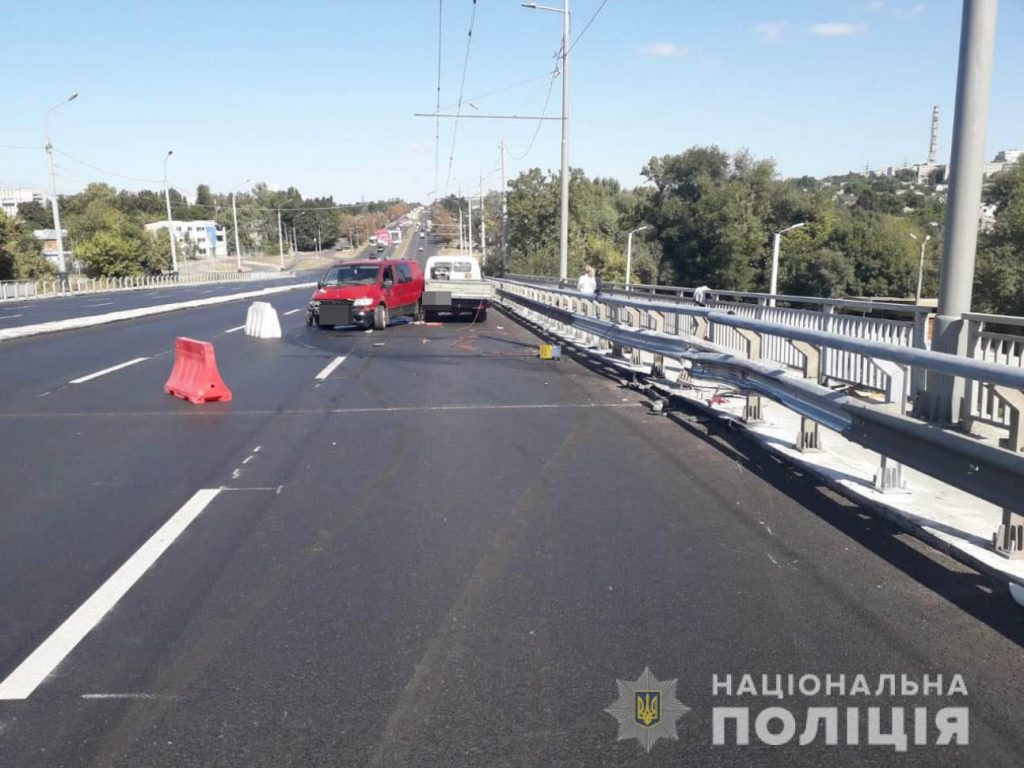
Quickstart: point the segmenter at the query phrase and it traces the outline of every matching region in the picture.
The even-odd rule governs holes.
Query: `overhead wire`
[[[438,53],[435,119],[435,153],[434,192],[436,198],[439,178],[440,138],[440,111],[441,89],[442,59],[443,0],[439,0],[438,39]]]
[[[472,9],[467,40],[457,107],[453,128],[448,171],[445,187],[445,193],[449,188],[453,166],[459,121],[464,94],[464,89],[467,75],[469,58],[472,44],[477,8],[477,0],[472,0]]]
[[[58,148],[54,147],[54,151],[72,161],[80,164],[95,171],[114,177],[132,181],[148,183],[162,183],[163,179],[154,179],[140,178],[114,172],[89,163],[71,155]]]
[[[603,0],[587,22],[582,30],[571,43],[569,47],[570,53],[574,47],[585,34],[606,5],[609,0]]]

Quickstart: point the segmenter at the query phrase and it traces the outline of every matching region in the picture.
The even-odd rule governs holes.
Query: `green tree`
[[[0,279],[36,279],[53,274],[55,270],[52,264],[41,254],[39,246],[32,236],[30,226],[24,222],[0,214]]]
[[[29,202],[19,204],[17,211],[17,218],[23,221],[32,229],[48,229],[53,228],[52,208],[38,201],[34,200]]]

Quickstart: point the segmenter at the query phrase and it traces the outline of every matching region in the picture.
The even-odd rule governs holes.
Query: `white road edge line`
[[[290,310],[283,313],[283,315],[291,315],[301,311],[302,309],[303,308],[299,308],[291,310]]]
[[[245,328],[246,327],[243,323],[243,325],[232,328],[225,331],[223,332],[226,333],[232,333],[236,332]]]
[[[148,357],[140,357],[96,372],[85,376],[74,379],[68,382],[70,384],[80,384],[118,370],[131,366],[149,359]]]
[[[89,700],[130,699],[153,700],[166,699],[173,699],[177,697],[164,694],[132,693],[93,693],[91,694],[82,694],[80,698]]]
[[[220,488],[199,490],[162,526],[62,624],[5,679],[0,684],[0,700],[25,700],[42,683],[117,603],[210,503],[220,492]]]
[[[347,355],[343,355],[337,357],[328,364],[316,375],[315,379],[320,381],[324,380],[337,368],[345,361]]]

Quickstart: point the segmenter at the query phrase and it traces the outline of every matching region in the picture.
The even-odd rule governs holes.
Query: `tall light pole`
[[[284,267],[283,246],[282,220],[281,219],[281,208],[279,205],[277,212],[277,217],[279,241],[279,251],[280,267],[283,272]]]
[[[242,272],[242,264],[237,216],[236,197],[236,190],[237,186],[232,191],[232,206],[234,230],[234,236],[236,248],[237,271]],[[242,184],[248,184],[252,179],[247,179]]]
[[[908,233],[911,238],[921,243],[918,277],[915,298],[915,304],[920,304],[922,293],[923,268],[926,244],[931,239],[931,235],[927,235],[922,242],[917,236],[912,233]]]
[[[963,7],[951,157],[949,169],[950,182],[944,234],[937,312],[933,328],[932,350],[951,354],[963,354],[966,342],[963,315],[971,310],[978,227],[978,213],[982,191],[984,162],[997,18],[997,0],[965,0]],[[928,375],[926,386],[925,408],[919,409],[937,421],[953,423],[959,421],[964,388],[964,380],[944,374]]]
[[[641,231],[648,229],[651,225],[643,225],[630,231],[627,236],[626,267],[626,274],[625,281],[627,289],[631,282],[632,247],[632,243],[633,235]]]
[[[569,63],[570,33],[570,17],[569,0],[563,0],[562,9],[539,5],[535,3],[523,3],[524,7],[540,10],[563,13],[563,37],[561,51],[562,102],[561,167],[561,201],[560,224],[560,280],[566,280],[568,276],[568,230],[569,208]]]
[[[59,213],[59,208],[53,160],[53,150],[49,128],[49,119],[52,112],[63,105],[72,101],[78,97],[78,93],[76,92],[49,109],[46,114],[44,122],[44,147],[47,154],[52,196],[51,203],[58,250],[58,271],[62,274],[66,272],[66,267],[63,240],[63,235]]]
[[[806,226],[806,222],[802,222],[790,226],[774,233],[773,244],[772,265],[771,269],[769,306],[775,307],[776,303],[775,296],[777,292],[777,284],[779,263],[781,236],[785,232]]]
[[[173,223],[169,193],[169,187],[167,169],[167,161],[173,154],[173,150],[169,150],[165,156],[164,161],[164,171],[163,176],[167,217],[168,231],[170,239],[172,263],[172,272],[177,273],[178,267],[176,253],[176,240],[173,228]]]

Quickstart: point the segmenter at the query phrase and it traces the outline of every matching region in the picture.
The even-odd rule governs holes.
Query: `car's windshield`
[[[344,285],[371,285],[375,283],[379,270],[378,265],[353,265],[351,266],[342,266],[331,268],[321,282],[324,286],[333,287]]]

